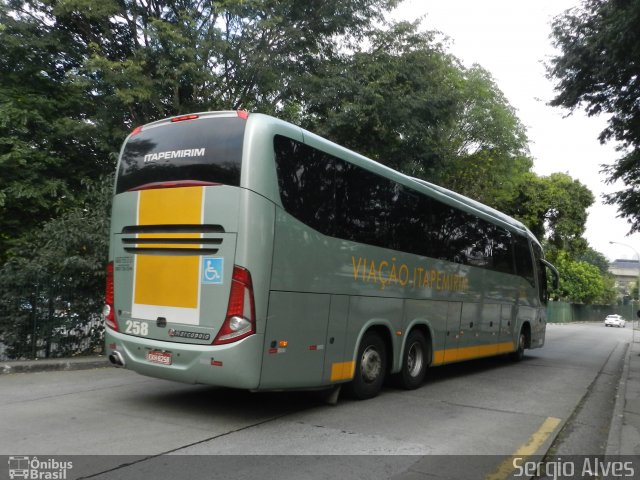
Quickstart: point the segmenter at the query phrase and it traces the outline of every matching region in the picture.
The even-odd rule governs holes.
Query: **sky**
[[[622,185],[609,185],[605,183],[606,176],[600,172],[602,164],[612,164],[620,155],[613,142],[601,146],[597,136],[606,126],[606,117],[589,117],[581,110],[570,111],[547,105],[554,95],[554,83],[546,77],[545,64],[556,52],[549,37],[553,18],[567,10],[580,5],[580,0],[404,0],[393,14],[394,19],[411,20],[424,16],[421,23],[424,30],[438,30],[449,38],[449,50],[468,67],[476,63],[489,71],[527,129],[530,151],[534,161],[533,171],[541,176],[557,172],[567,173],[588,187],[594,195],[596,201],[589,211],[585,235],[591,247],[605,255],[610,261],[619,258],[640,259],[640,234],[628,235],[629,227],[626,220],[617,218],[617,208],[603,203],[602,194],[621,189]]]

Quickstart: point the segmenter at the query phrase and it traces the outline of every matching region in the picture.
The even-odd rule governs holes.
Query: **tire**
[[[396,382],[400,387],[408,390],[412,390],[420,387],[423,383],[426,376],[430,357],[430,347],[423,333],[418,330],[412,330],[406,341],[405,349],[403,355],[401,371],[395,376]]]
[[[517,348],[515,352],[511,353],[510,357],[512,361],[521,361],[524,357],[524,352],[526,344],[526,335],[523,328],[520,332],[518,339],[518,344]]]
[[[354,378],[346,387],[347,393],[353,397],[362,400],[372,398],[378,395],[384,382],[387,369],[387,356],[386,347],[380,335],[374,331],[368,331],[363,337],[359,347],[356,361]]]

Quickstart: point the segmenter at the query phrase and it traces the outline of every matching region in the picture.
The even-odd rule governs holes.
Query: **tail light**
[[[255,333],[255,310],[253,288],[250,272],[242,267],[234,266],[229,302],[225,320],[216,337],[213,344],[218,345],[235,342]]]
[[[194,114],[187,114],[189,115],[185,115],[174,117],[171,120],[172,123],[180,122],[185,121],[198,119],[200,115]]]
[[[106,325],[113,330],[118,331],[119,327],[115,316],[114,305],[114,271],[113,262],[108,262],[106,270],[105,304],[102,312]]]

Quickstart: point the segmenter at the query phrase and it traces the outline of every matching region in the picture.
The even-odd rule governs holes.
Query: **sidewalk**
[[[636,328],[633,338],[636,342],[631,342],[626,356],[624,369],[621,377],[610,430],[606,452],[606,456],[631,455],[640,455],[640,327],[637,321],[632,323]]]
[[[68,358],[48,359],[17,361],[12,361],[0,362],[0,375],[4,374],[19,373],[30,373],[46,371],[77,370],[99,368],[110,366],[107,356],[92,356],[90,357],[78,357]]]

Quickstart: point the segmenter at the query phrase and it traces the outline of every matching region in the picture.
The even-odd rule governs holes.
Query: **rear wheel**
[[[366,399],[376,397],[380,391],[384,381],[387,368],[387,354],[384,342],[379,334],[374,331],[369,331],[363,337],[359,347],[355,368],[355,375],[353,379],[347,386],[347,392],[352,396],[358,399]]]
[[[409,335],[407,339],[403,357],[402,370],[395,376],[400,387],[410,390],[415,389],[421,386],[426,376],[429,359],[429,345],[423,333],[418,330],[413,330]]]

